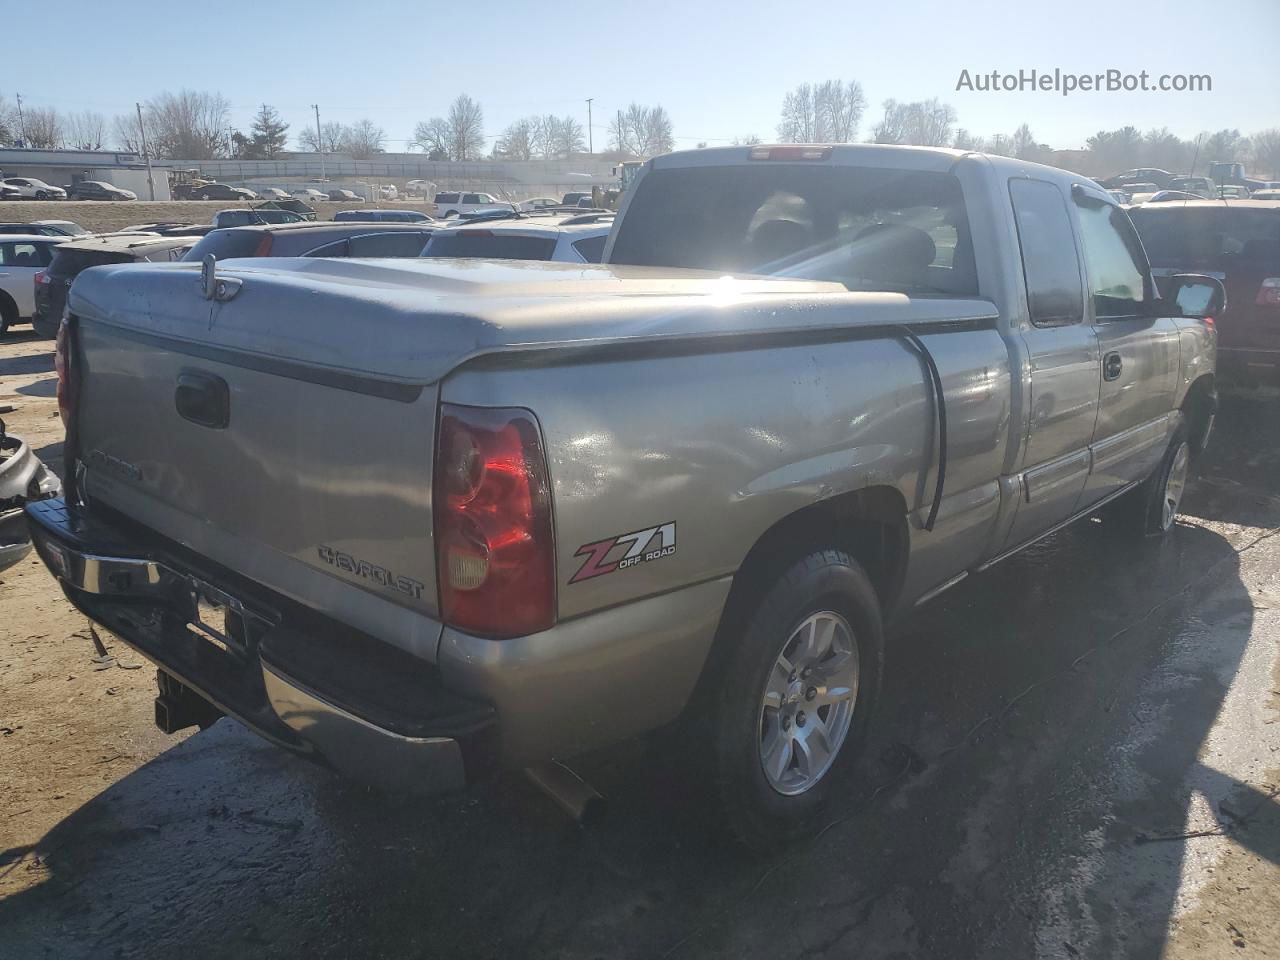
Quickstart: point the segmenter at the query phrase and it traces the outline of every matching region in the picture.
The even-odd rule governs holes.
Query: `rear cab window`
[[[607,240],[607,235],[602,234],[598,236],[588,237],[574,242],[573,247],[584,260],[589,263],[598,263],[602,261],[604,248]]]
[[[734,169],[731,177],[721,168],[680,168],[650,172],[640,183],[609,257],[612,263],[667,267],[682,266],[728,272],[784,276],[840,282],[850,289],[901,292],[919,296],[965,296],[978,294],[972,243],[960,182],[951,174],[861,167],[770,163]]]
[[[1054,183],[1035,180],[1010,180],[1009,187],[1022,260],[1031,322],[1038,326],[1060,326],[1080,322],[1083,318],[1083,299],[1080,268],[1066,198]]]

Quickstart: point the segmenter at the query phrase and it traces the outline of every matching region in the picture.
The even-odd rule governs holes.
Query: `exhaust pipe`
[[[526,769],[526,774],[532,782],[551,798],[578,824],[587,825],[600,819],[607,807],[605,798],[564,764],[554,760],[547,763]]]

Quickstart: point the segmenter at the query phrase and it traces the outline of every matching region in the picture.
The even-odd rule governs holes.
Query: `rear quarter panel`
[[[864,339],[672,356],[622,356],[611,362],[564,362],[533,368],[466,366],[442,383],[442,402],[529,407],[541,423],[553,487],[560,615],[563,619],[733,573],[757,539],[777,521],[810,504],[873,484],[896,488],[921,524],[933,497],[935,426],[923,362],[899,339]],[[918,533],[908,580],[914,588],[962,569],[985,549],[998,503],[997,480],[1006,441],[1010,391],[1006,346],[995,329],[929,335],[944,380],[950,425],[947,495],[934,533]],[[676,551],[591,577],[593,556],[605,566],[626,554],[630,540],[598,555],[591,545],[674,523]],[[650,540],[651,549],[670,546],[665,533]]]

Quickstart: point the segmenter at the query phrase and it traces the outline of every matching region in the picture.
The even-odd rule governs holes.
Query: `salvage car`
[[[4,421],[0,419],[0,572],[12,566],[29,554],[31,545],[28,527],[23,508],[27,503],[59,496],[63,490],[56,475],[45,466],[27,444],[19,438],[8,434]]]
[[[499,767],[535,767],[677,722],[721,823],[754,848],[771,849],[819,824],[822,806],[851,772],[882,684],[884,623],[1105,505],[1115,525],[1158,536],[1173,529],[1193,456],[1204,446],[1215,411],[1213,315],[1224,293],[1212,277],[1178,277],[1160,298],[1128,215],[1098,186],[1057,168],[951,150],[864,145],[702,148],[648,160],[627,194],[600,265],[438,259],[234,261],[88,269],[74,283],[58,350],[71,486],[65,498],[27,506],[37,551],[79,609],[160,667],[157,720],[170,731],[229,713],[278,744],[389,788],[428,791],[459,787]]]
[[[433,225],[429,223],[401,223],[312,221],[292,224],[244,226],[211,231],[184,258],[198,263],[211,254],[218,259],[256,257],[411,257],[419,254],[429,238]]]
[[[1227,307],[1216,319],[1219,338],[1220,374],[1223,381],[1242,386],[1280,385],[1280,200],[1214,201],[1202,201],[1152,206],[1131,210],[1130,215],[1142,239],[1159,285],[1168,286],[1178,274],[1194,272],[1216,277],[1226,286]]]
[[[34,332],[47,339],[54,339],[66,304],[67,293],[76,276],[86,268],[99,265],[150,262],[170,262],[178,260],[200,239],[199,227],[193,233],[146,236],[131,235],[124,233],[72,240],[54,247],[52,258],[47,267],[35,273],[32,282],[34,289],[34,311],[31,321]]]
[[[137,196],[134,192],[103,181],[81,180],[71,185],[68,189],[69,199],[78,200],[131,201],[137,200]]]
[[[208,183],[194,190],[192,195],[195,200],[253,200],[258,199],[258,194],[249,188],[235,187],[221,183]]]
[[[63,188],[53,186],[39,179],[26,177],[12,177],[2,180],[5,185],[16,190],[19,198],[37,200],[61,200],[67,198],[67,193]]]
[[[612,223],[612,216],[599,219],[587,217],[585,223],[560,222],[527,218],[475,223],[437,229],[422,252],[423,257],[447,257],[554,261],[574,263],[600,263]]]
[[[31,319],[35,311],[34,280],[51,262],[56,247],[68,239],[64,236],[16,235],[0,235],[0,336],[4,335],[14,324]]]
[[[219,211],[213,215],[212,226],[217,229],[255,224],[286,223],[304,222],[305,218],[299,214],[286,210],[257,207],[252,209],[236,208]]]

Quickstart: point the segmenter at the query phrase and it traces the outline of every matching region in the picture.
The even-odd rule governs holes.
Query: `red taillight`
[[[49,285],[50,281],[47,271],[41,270],[34,275],[34,284],[37,286]]]
[[[555,621],[555,570],[550,489],[538,425],[529,411],[443,405],[434,474],[434,509],[437,569],[442,617],[446,623],[467,632],[490,637],[513,637],[545,630]]]
[[[273,245],[273,234],[269,232],[265,232],[256,247],[252,255],[255,257],[265,257],[269,256]]]
[[[759,146],[753,147],[749,155],[751,160],[784,161],[805,160],[810,161],[825,160],[831,158],[833,151],[833,147],[816,145],[794,145],[792,146]]]
[[[1256,297],[1255,303],[1260,306],[1271,306],[1280,307],[1280,278],[1268,278],[1263,280]]]
[[[57,377],[56,395],[59,412],[65,428],[69,424],[71,416],[69,379],[70,373],[70,357],[68,339],[68,325],[64,322],[59,324],[56,337],[55,358],[55,369]]]

